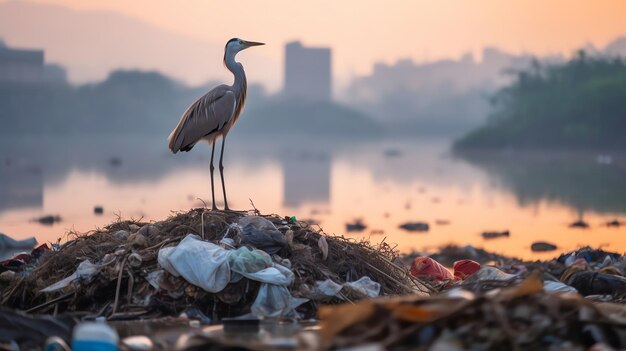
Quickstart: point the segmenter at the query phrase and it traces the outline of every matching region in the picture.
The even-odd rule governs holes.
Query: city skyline
[[[0,1],[0,34],[12,47],[43,47],[51,61],[68,66],[70,82],[82,82],[102,79],[113,67],[147,69],[156,69],[190,84],[198,84],[211,79],[227,79],[227,72],[222,72],[220,61],[225,40],[234,36],[265,41],[269,45],[255,53],[248,53],[241,57],[253,81],[261,81],[272,90],[278,90],[282,81],[282,53],[284,44],[297,39],[311,46],[326,46],[333,50],[333,70],[337,82],[344,85],[354,77],[370,74],[375,63],[391,64],[401,59],[410,59],[416,62],[430,62],[446,58],[456,59],[469,52],[479,59],[483,47],[495,47],[512,54],[529,53],[542,56],[557,54],[568,56],[578,48],[591,44],[596,47],[604,47],[612,40],[626,33],[624,22],[626,5],[617,1],[572,5],[564,1],[554,1],[547,4],[539,1],[498,3],[493,1],[482,3],[480,9],[469,2],[403,2],[390,6],[374,1],[358,4],[358,15],[354,14],[355,4],[348,2],[337,3],[324,1],[313,4],[294,4],[277,1],[258,3],[245,1],[233,12],[230,6],[222,3],[190,1],[184,6],[166,0],[146,6],[143,1],[131,2],[91,0],[87,1],[44,0],[36,2]],[[285,14],[270,21],[262,14],[269,9]],[[88,50],[84,47],[94,35],[100,39]],[[349,13],[350,26],[344,24]]]

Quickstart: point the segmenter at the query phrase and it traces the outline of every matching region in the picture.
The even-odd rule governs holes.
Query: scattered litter
[[[159,262],[166,271],[175,276],[180,276],[190,283],[203,289],[208,292],[219,292],[223,290],[230,281],[231,277],[228,262],[228,251],[219,246],[209,242],[203,241],[197,236],[193,234],[188,234],[174,249],[166,248],[159,250]],[[164,253],[160,252],[166,250]]]
[[[567,277],[565,283],[573,287],[580,292],[583,296],[592,295],[606,295],[621,296],[626,294],[626,277],[616,275],[590,271],[576,271]]]
[[[515,275],[506,273],[499,269],[495,267],[489,266],[483,266],[477,271],[466,279],[464,283],[470,283],[478,281],[510,281],[518,277]]]
[[[77,325],[74,329],[72,337],[72,351],[91,351],[95,350],[110,351],[114,351],[118,350],[119,337],[115,329],[114,329],[107,324],[104,319],[93,322],[84,322]]]
[[[162,222],[148,223],[120,221],[86,235],[79,235],[35,261],[23,264],[0,279],[0,300],[4,306],[39,313],[71,313],[79,315],[106,316],[109,321],[133,319],[151,319],[170,316],[177,317],[190,308],[195,308],[214,322],[237,316],[304,318],[315,317],[319,304],[304,287],[329,278],[346,288],[337,296],[321,297],[325,303],[355,302],[364,297],[414,293],[427,294],[432,288],[409,274],[407,270],[393,262],[399,253],[383,241],[377,245],[336,236],[329,236],[303,222],[277,216],[252,216],[237,212],[210,211],[200,208],[184,213],[179,213]],[[259,239],[258,232],[270,238],[270,242]]]
[[[322,344],[329,349],[345,349],[374,344],[381,349],[460,350],[572,350],[586,350],[591,345],[605,344],[604,349],[625,349],[626,322],[622,316],[626,311],[624,305],[610,304],[595,304],[576,295],[546,293],[538,274],[532,274],[518,285],[474,298],[470,295],[437,296],[431,299],[412,296],[365,301],[354,304],[321,307],[320,314]]]
[[[454,262],[453,269],[455,278],[463,280],[480,270],[481,266],[478,262],[469,259],[465,259]]]
[[[19,348],[12,348],[15,350],[27,350],[40,349],[49,336],[57,336],[66,343],[70,342],[73,328],[76,323],[75,319],[66,315],[60,315],[55,317],[46,315],[36,316],[13,310],[0,306],[0,345],[7,343],[15,342],[19,343]]]
[[[429,226],[428,223],[420,222],[409,222],[402,224],[398,227],[407,231],[416,231],[420,232],[427,231],[429,230]]]
[[[436,261],[429,257],[418,257],[413,260],[410,270],[411,275],[416,277],[425,279],[437,282],[448,280],[454,280],[453,274],[446,268]]]
[[[540,252],[553,251],[557,249],[557,246],[551,243],[539,241],[531,244],[531,250],[536,252]]]
[[[509,237],[510,235],[509,229],[504,231],[490,231],[484,232],[481,234],[484,239],[491,239],[505,237]]]
[[[37,243],[36,239],[33,237],[21,240],[16,240],[12,238],[5,234],[0,233],[0,261],[7,260],[5,259],[10,258],[18,252],[25,250],[32,250]]]
[[[369,297],[371,298],[380,296],[381,285],[373,281],[370,277],[365,276],[353,282],[347,282],[343,284],[339,284],[329,279],[315,282],[311,295],[313,297],[337,297],[344,299],[339,293],[344,289],[352,290],[364,297]]]
[[[549,292],[562,293],[577,293],[578,291],[573,287],[558,281],[555,281],[548,280],[544,281],[544,290]]]
[[[265,251],[270,254],[276,254],[287,245],[285,237],[276,227],[272,222],[260,216],[244,216],[239,220],[238,224],[242,233],[241,242],[244,245],[248,245]]]
[[[154,349],[154,345],[151,339],[145,336],[139,335],[130,336],[122,339],[121,344],[129,351],[150,351]]]

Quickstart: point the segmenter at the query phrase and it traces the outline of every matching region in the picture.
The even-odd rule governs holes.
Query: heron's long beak
[[[243,41],[244,45],[248,47],[256,46],[265,45],[265,43],[257,42],[247,41]]]

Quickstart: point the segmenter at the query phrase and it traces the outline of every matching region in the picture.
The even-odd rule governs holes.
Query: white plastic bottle
[[[72,351],[117,351],[119,338],[116,331],[105,323],[104,317],[94,322],[86,322],[78,324],[74,329],[72,343]]]

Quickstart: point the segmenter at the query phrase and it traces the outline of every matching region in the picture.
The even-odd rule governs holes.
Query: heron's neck
[[[240,92],[245,95],[247,87],[247,82],[245,73],[241,64],[235,61],[234,56],[230,56],[226,58],[225,63],[226,67],[232,72],[234,76],[234,80],[233,87],[238,88],[234,90]]]

